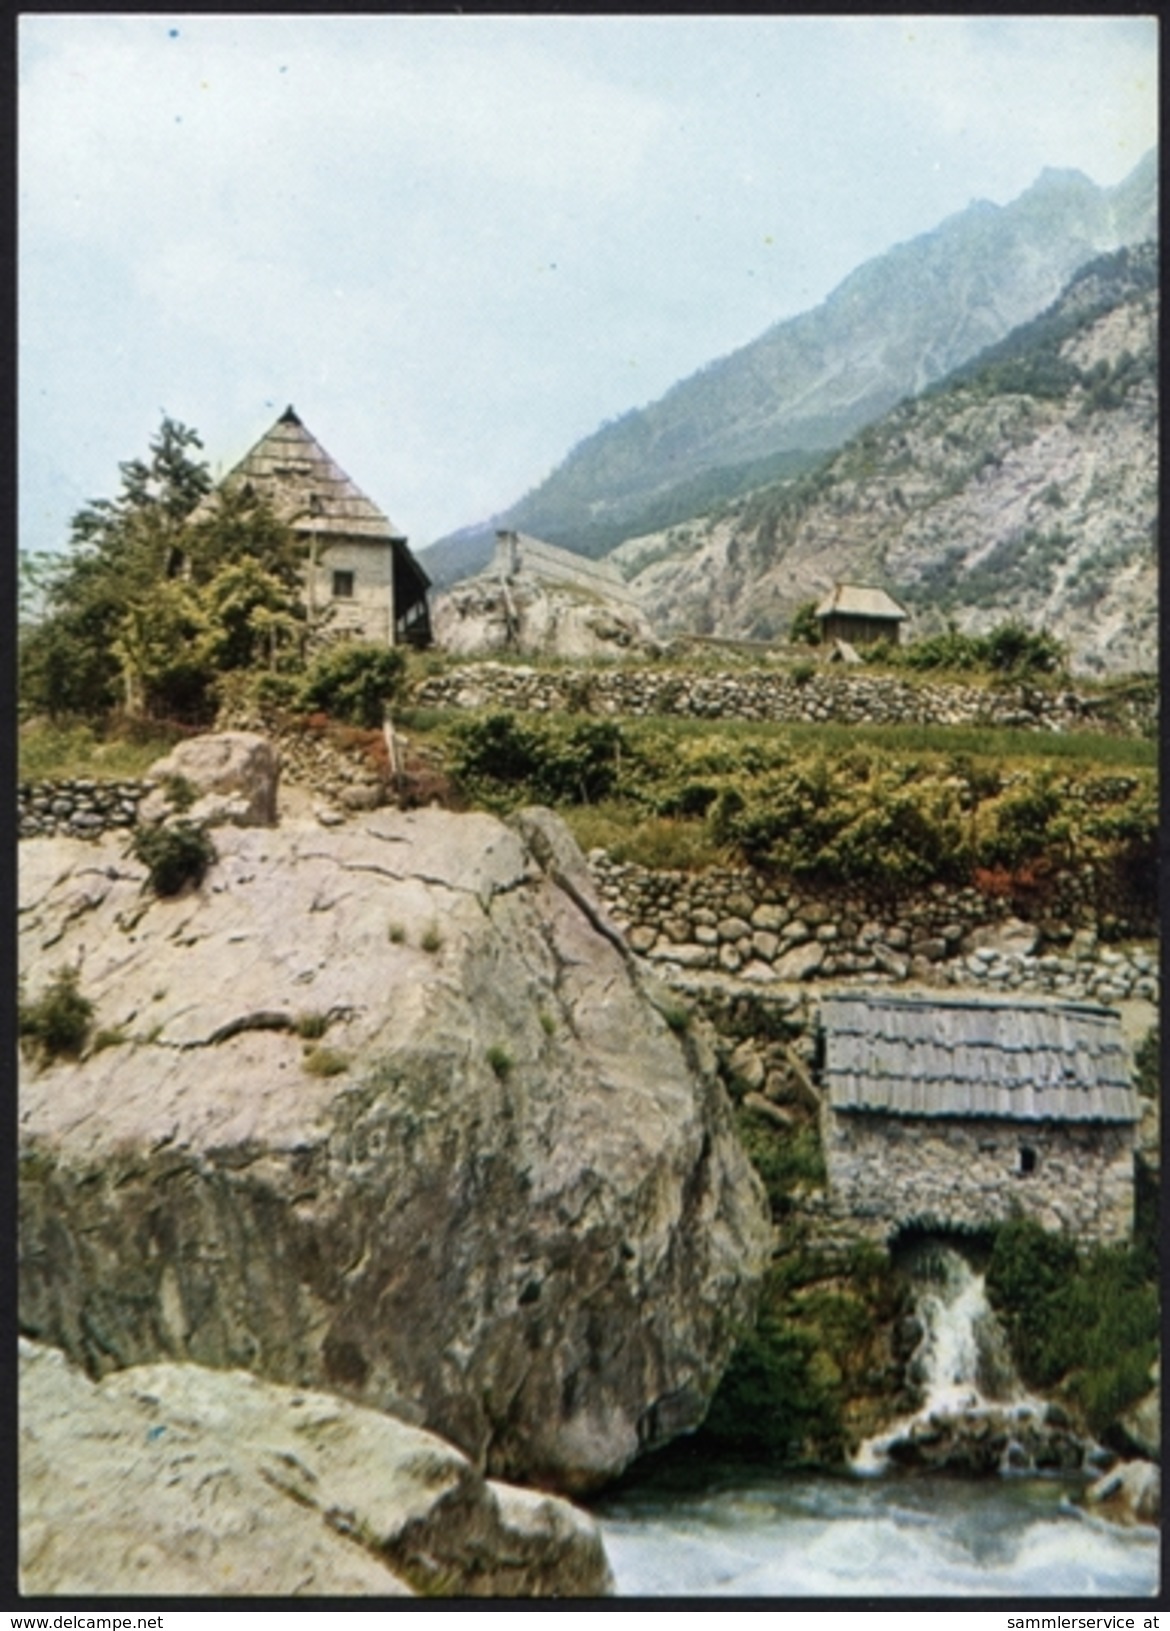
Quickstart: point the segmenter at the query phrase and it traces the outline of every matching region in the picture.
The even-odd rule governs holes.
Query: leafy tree
[[[790,625],[789,638],[791,642],[815,646],[821,644],[821,627],[816,615],[816,602],[811,600],[802,603],[797,609]]]
[[[214,710],[216,679],[225,672],[261,665],[273,669],[303,663],[305,613],[301,602],[298,547],[294,535],[263,501],[248,492],[221,494],[196,523],[189,517],[212,487],[206,463],[194,454],[202,445],[195,431],[165,417],[146,458],[121,463],[121,488],[117,498],[93,500],[73,517],[69,554],[44,585],[45,616],[21,641],[21,693],[26,705],[54,716],[66,713],[100,714],[123,703],[129,712],[204,722]]]

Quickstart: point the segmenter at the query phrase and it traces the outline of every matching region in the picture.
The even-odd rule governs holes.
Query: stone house
[[[839,641],[851,646],[864,645],[887,639],[896,644],[900,641],[901,624],[909,614],[882,589],[839,583],[816,605],[815,614],[820,623],[822,643],[827,646]]]
[[[967,1230],[1023,1214],[1050,1229],[1098,1242],[1123,1242],[1132,1231],[1137,1098],[1117,1011],[1092,1004],[963,997],[911,997],[861,989],[828,994],[821,1002],[823,1133],[830,1212],[869,1238],[887,1242],[909,1223]]]
[[[431,630],[428,600],[429,578],[407,547],[407,539],[370,499],[364,495],[311,434],[291,406],[223,479],[217,489],[250,491],[263,498],[305,544],[305,597],[311,623],[330,635],[388,644],[430,645]],[[210,513],[215,502],[214,490],[199,505],[191,518],[198,521]]]

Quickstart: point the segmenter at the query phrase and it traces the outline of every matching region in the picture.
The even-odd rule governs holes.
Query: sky
[[[541,481],[586,434],[827,296],[855,267],[982,198],[1006,205],[1049,167],[1080,169],[1101,186],[1119,182],[1157,140],[1157,22],[1141,16],[202,15],[26,13],[19,21],[19,547],[62,549],[79,505],[118,492],[119,462],[144,455],[165,414],[198,430],[214,474],[231,468],[291,402],[310,431],[417,548],[504,509]]]

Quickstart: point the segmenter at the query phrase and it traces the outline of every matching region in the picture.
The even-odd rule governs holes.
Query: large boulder
[[[494,573],[460,582],[436,598],[431,614],[436,644],[454,656],[479,657],[511,652],[580,661],[614,659],[657,651],[660,646],[644,613],[630,597],[608,597],[596,587],[581,589],[567,583],[546,582],[531,574],[521,573],[504,582]]]
[[[143,870],[112,841],[30,840],[21,847],[22,974],[31,999],[67,964],[95,1009],[95,1041],[87,1055],[25,1070],[21,1088],[21,1318],[25,1332],[64,1348],[94,1375],[156,1359],[184,1359],[333,1391],[440,1432],[490,1475],[574,1492],[602,1483],[642,1453],[697,1425],[752,1303],[771,1242],[764,1192],[734,1137],[729,1108],[701,1032],[644,977],[600,909],[581,855],[556,818],[536,812],[514,827],[486,815],[384,810],[338,830],[225,828],[201,890],[170,901],[143,894]]]
[[[158,821],[175,812],[204,825],[270,826],[276,823],[280,757],[272,742],[262,734],[246,731],[226,731],[189,738],[151,765],[147,777],[158,784],[139,807],[139,821]],[[183,809],[184,800],[175,796],[179,788],[195,799],[191,808]]]
[[[169,1363],[117,1372],[96,1385],[54,1350],[22,1341],[20,1356],[20,1588],[30,1595],[326,1596],[432,1594],[527,1596],[601,1595],[613,1588],[601,1540],[593,1521],[561,1499],[487,1482],[460,1453],[433,1435],[325,1394],[285,1388],[244,1374]]]

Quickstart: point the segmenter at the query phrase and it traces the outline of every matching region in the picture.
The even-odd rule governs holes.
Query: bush
[[[94,1004],[79,991],[77,970],[62,966],[39,998],[32,1002],[19,1004],[18,1025],[20,1037],[33,1054],[45,1060],[61,1057],[75,1058],[81,1053],[89,1037],[94,1013]]]
[[[313,661],[300,689],[299,705],[309,711],[324,711],[337,720],[368,729],[377,729],[382,725],[386,706],[400,691],[405,669],[405,659],[399,649],[358,642],[348,642],[325,648]]]
[[[160,897],[169,897],[179,894],[188,884],[199,885],[218,855],[207,832],[201,827],[185,821],[180,821],[170,825],[137,829],[131,841],[132,852],[139,861],[147,867],[149,887]]]
[[[592,804],[607,796],[616,785],[623,742],[621,729],[610,720],[584,719],[568,726],[558,722],[521,722],[511,712],[499,712],[459,727],[453,773],[462,784],[479,789],[497,802],[514,803],[519,798],[554,804]]]
[[[1159,1324],[1158,1270],[1131,1246],[1079,1248],[1067,1237],[1051,1234],[1032,1221],[1020,1219],[1004,1224],[997,1232],[986,1279],[989,1297],[1004,1321],[1019,1371],[1027,1385],[1047,1391],[1058,1387],[1081,1408],[1090,1429],[1098,1434],[1149,1388],[1148,1373],[1157,1351]]]

